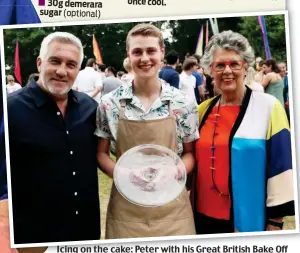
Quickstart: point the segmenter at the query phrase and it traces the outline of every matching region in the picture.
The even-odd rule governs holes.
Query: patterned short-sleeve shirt
[[[177,151],[180,156],[183,150],[183,143],[187,143],[192,142],[199,138],[199,134],[198,130],[199,124],[199,119],[196,105],[193,101],[189,100],[183,92],[169,85],[162,80],[162,88],[160,96],[150,107],[147,112],[138,98],[133,93],[132,84],[124,85],[102,97],[97,112],[97,128],[94,135],[106,139],[110,139],[111,143],[111,152],[116,153],[116,145],[118,125],[119,120],[120,104],[120,100],[126,100],[125,115],[124,114],[125,119],[134,120],[151,120],[164,118],[169,116],[168,104],[170,103],[171,111],[176,118],[177,126]]]

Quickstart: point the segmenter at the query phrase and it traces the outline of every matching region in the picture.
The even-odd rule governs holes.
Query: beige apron
[[[181,235],[194,235],[195,231],[193,215],[188,193],[186,189],[177,199],[166,205],[158,207],[142,207],[134,204],[126,200],[117,190],[113,183],[107,213],[105,239],[148,237],[170,236]],[[166,118],[154,120],[127,120],[124,118],[126,102],[122,100],[121,103],[120,115],[118,127],[116,149],[117,159],[125,152],[131,148],[143,144],[154,144],[166,147],[176,152],[176,142],[177,138],[176,129],[176,121],[169,107],[169,114],[171,115]]]

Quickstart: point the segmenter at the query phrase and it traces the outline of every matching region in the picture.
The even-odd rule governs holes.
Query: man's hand
[[[15,253],[19,252],[15,249],[11,249],[10,246],[9,226],[8,206],[8,201],[6,200],[1,200],[0,203],[0,252],[3,253]]]

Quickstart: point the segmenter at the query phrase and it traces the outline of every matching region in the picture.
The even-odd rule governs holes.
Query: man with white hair
[[[79,72],[83,57],[83,48],[80,40],[72,34],[63,32],[55,32],[44,38],[37,61],[37,67],[40,74],[38,80],[34,80],[24,88],[9,95],[7,100],[10,149],[10,163],[13,212],[14,238],[15,244],[40,243],[91,240],[100,240],[100,218],[96,153],[97,141],[94,135],[97,104],[92,98],[85,94],[71,89]]]

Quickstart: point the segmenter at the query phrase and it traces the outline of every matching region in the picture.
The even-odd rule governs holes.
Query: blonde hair
[[[163,35],[160,29],[153,25],[152,24],[142,23],[143,24],[139,24],[133,27],[129,32],[126,39],[126,50],[130,49],[129,48],[129,41],[131,37],[140,35],[143,36],[150,36],[155,37],[159,39],[159,43],[160,47],[164,47],[164,42]]]
[[[11,75],[7,75],[7,81],[11,81],[9,80],[15,81],[14,77]]]
[[[132,67],[128,57],[124,59],[123,64],[124,69],[128,72],[128,73],[132,71]]]

